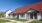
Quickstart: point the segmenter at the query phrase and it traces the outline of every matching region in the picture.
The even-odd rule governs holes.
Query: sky
[[[0,11],[4,11],[5,13],[9,8],[12,12],[13,11],[17,8],[27,5],[31,4],[42,1],[42,0],[0,0]]]

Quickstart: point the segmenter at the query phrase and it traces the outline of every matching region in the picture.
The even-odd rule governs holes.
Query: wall
[[[41,13],[37,13],[37,20],[40,20],[41,18]]]
[[[13,16],[11,15],[9,16],[8,14],[9,18],[13,18]]]
[[[5,13],[7,14],[11,13],[11,10],[9,10]]]
[[[8,14],[5,14],[5,18],[8,18],[9,17]]]
[[[19,19],[28,19],[26,20],[30,19],[30,14],[25,13],[23,17],[21,17],[20,13],[19,15]],[[41,13],[37,13],[37,20],[40,20],[41,18]],[[33,19],[36,19],[34,17],[33,15]],[[14,16],[17,17],[17,16],[18,15]]]
[[[25,13],[22,18],[20,14],[19,15],[19,19],[25,19]]]
[[[26,12],[23,16],[22,18],[20,14],[19,15],[19,19],[28,19],[29,17],[29,16]]]
[[[12,16],[14,15],[10,15],[14,18],[17,18],[17,13],[16,15]]]
[[[12,13],[11,12],[11,10],[8,10],[5,15],[6,19],[7,18],[10,16],[8,14]]]
[[[28,19],[26,20],[30,19],[30,15],[27,13],[25,13],[25,19]]]

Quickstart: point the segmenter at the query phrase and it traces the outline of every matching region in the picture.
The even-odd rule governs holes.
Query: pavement
[[[12,22],[4,22],[7,23],[28,23],[34,20],[30,19],[29,20],[24,22],[13,20],[1,18],[0,19],[8,20]]]

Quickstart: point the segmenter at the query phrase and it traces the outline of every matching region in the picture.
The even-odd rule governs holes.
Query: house
[[[39,20],[42,19],[42,2],[36,2],[38,3],[31,4],[18,8],[13,11],[15,12],[13,12],[15,17],[21,19],[35,19]]]
[[[10,9],[6,11],[5,16],[7,18],[11,18],[12,16],[13,15],[9,15],[12,11]]]

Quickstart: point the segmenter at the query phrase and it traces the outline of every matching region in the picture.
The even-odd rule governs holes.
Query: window
[[[21,14],[20,13],[21,17],[25,16],[22,14]]]
[[[10,18],[10,16],[12,14],[8,14]]]

